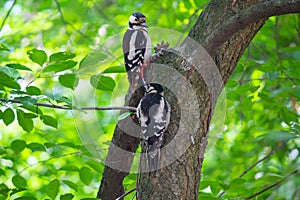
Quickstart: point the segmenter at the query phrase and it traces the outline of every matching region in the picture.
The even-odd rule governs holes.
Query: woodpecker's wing
[[[153,143],[161,137],[167,128],[170,118],[170,107],[168,103],[164,98],[164,97],[158,94],[152,94],[150,93],[145,96],[140,102],[137,111],[138,109],[138,118],[140,119],[142,132],[145,139],[150,141],[151,145]]]
[[[123,39],[123,50],[126,69],[128,72],[136,67],[140,67],[143,64],[146,59],[150,61],[152,51],[151,46],[151,41],[149,36],[146,30],[138,30],[128,29],[125,33]]]

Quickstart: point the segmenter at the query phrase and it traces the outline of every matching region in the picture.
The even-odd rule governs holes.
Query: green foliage
[[[260,199],[285,199],[290,200],[298,198],[299,189],[297,185],[299,181],[299,157],[300,149],[299,136],[300,132],[299,109],[299,87],[300,81],[299,60],[296,59],[300,42],[299,33],[299,21],[298,16],[288,15],[270,19],[260,31],[246,51],[231,78],[226,85],[226,112],[226,118],[222,133],[216,136],[218,140],[206,156],[203,171],[204,176],[200,187],[201,195],[210,195],[224,199],[243,199],[257,194],[261,191],[267,189],[255,198]],[[217,118],[213,120],[212,126],[217,122]],[[297,177],[293,178],[294,172],[298,173]]]
[[[131,114],[126,112],[118,118],[118,114],[111,112],[79,113],[39,106],[36,103],[71,107],[90,106],[104,106],[124,99],[127,83],[121,50],[120,39],[127,26],[130,13],[137,10],[147,14],[149,27],[163,27],[187,33],[196,20],[202,9],[190,18],[197,9],[202,7],[208,2],[195,0],[173,1],[162,0],[158,3],[151,1],[112,1],[57,0],[61,9],[61,14],[55,1],[37,1],[29,0],[17,2],[0,33],[0,96],[1,100],[0,115],[0,199],[28,200],[43,199],[93,199],[96,195],[104,166],[98,159],[104,159],[112,136],[116,120],[121,120]],[[300,126],[299,118],[300,78],[299,64],[300,60],[299,35],[299,14],[270,19],[262,29],[241,59],[232,77],[226,85],[226,108],[227,117],[221,133],[209,136],[219,138],[209,151],[204,161],[203,176],[199,193],[199,199],[230,199],[241,199],[252,195],[273,184],[282,181],[279,185],[258,196],[260,200],[272,196],[276,199],[293,199],[293,195],[299,194],[300,175],[287,176],[299,166],[299,140]],[[13,1],[0,1],[1,8],[0,17],[2,22]],[[136,174],[130,174],[124,181],[124,185],[128,190],[135,187]],[[276,151],[248,172],[241,178],[237,178],[249,167],[272,152]],[[210,127],[220,126],[216,117]],[[90,127],[81,133],[77,126]],[[160,42],[161,36],[152,40],[154,44]],[[88,117],[96,115],[97,120],[92,121]],[[83,142],[88,146],[83,146],[80,137],[88,140]],[[102,148],[97,150],[94,146]],[[131,199],[130,195],[125,199]]]

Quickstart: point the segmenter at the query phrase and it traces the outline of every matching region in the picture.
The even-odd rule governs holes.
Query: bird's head
[[[157,83],[150,83],[145,86],[146,92],[147,94],[151,93],[155,93],[159,94],[163,96],[163,89],[162,85],[161,85]]]
[[[129,18],[129,28],[134,29],[144,29],[148,28],[147,24],[146,23],[146,18],[144,14],[143,16],[143,14],[139,12],[136,12],[132,14]]]

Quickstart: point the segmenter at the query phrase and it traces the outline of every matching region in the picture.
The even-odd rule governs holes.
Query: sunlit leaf
[[[118,116],[118,121],[122,120],[126,118],[132,114],[132,112],[126,112]]]
[[[7,108],[3,113],[2,116],[3,122],[7,125],[11,124],[14,120],[15,119],[15,115],[12,109],[11,108]]]
[[[77,74],[65,74],[60,76],[59,77],[59,83],[64,86],[68,88],[74,89],[78,84],[79,80],[77,76],[75,75]]]
[[[63,61],[74,58],[76,55],[71,53],[65,52],[57,52],[59,53],[55,53],[50,56],[50,62],[54,62]]]
[[[67,164],[63,166],[58,170],[71,171],[79,171],[79,168],[76,166],[71,164]]]
[[[18,140],[14,140],[11,144],[11,148],[16,152],[14,153],[19,153],[25,149],[26,147],[26,142],[23,140],[22,140],[16,139]]]
[[[40,65],[41,67],[47,60],[47,55],[43,50],[39,50],[34,48],[35,49],[32,49],[28,51],[27,50],[27,54],[32,61]]]
[[[44,145],[39,143],[33,142],[29,144],[26,146],[27,148],[34,152],[37,151],[46,151],[46,149]]]
[[[11,77],[9,76],[5,73],[1,71],[0,72],[0,86],[2,85],[7,87],[15,89],[19,89],[21,88],[19,84]]]
[[[15,175],[12,179],[13,184],[18,188],[26,188],[27,186],[26,179],[21,176],[17,174],[18,175]]]
[[[66,185],[72,189],[77,192],[78,190],[78,185],[72,182],[73,181],[66,180],[61,181],[66,184]]]
[[[15,79],[19,78],[20,74],[19,73],[16,69],[5,66],[1,66],[0,69],[0,71],[6,74],[13,79],[17,80]]]
[[[111,78],[107,76],[99,75],[94,75],[90,78],[90,82],[93,87],[99,90],[108,91],[113,91],[115,86],[115,81]]]
[[[79,172],[80,179],[84,184],[89,185],[90,185],[91,182],[93,178],[93,175],[91,169],[87,167],[82,167]]]
[[[0,44],[0,51],[10,51],[8,47],[7,48],[4,44]]]
[[[33,120],[31,118],[27,118],[23,115],[25,115],[25,112],[22,110],[18,109],[17,112],[17,119],[19,124],[23,129],[24,130],[28,132],[31,132],[34,127],[33,124]]]
[[[21,64],[17,63],[13,63],[9,64],[6,64],[6,66],[12,68],[20,70],[31,71],[33,71],[31,69]]]
[[[123,66],[113,66],[111,67],[106,69],[102,72],[103,74],[108,73],[125,73],[126,71],[125,67]]]
[[[72,60],[66,60],[68,61],[64,61],[56,64],[52,64],[45,67],[43,71],[46,72],[55,72],[55,73],[70,69],[76,66],[77,62],[76,62]]]
[[[60,200],[72,200],[74,197],[74,195],[70,193],[68,193],[60,196]]]
[[[47,115],[44,115],[40,116],[41,119],[44,124],[55,128],[58,128],[58,123],[56,119],[51,116]]]
[[[30,196],[23,196],[19,197],[14,199],[15,200],[38,200],[34,197]]]
[[[41,95],[41,90],[37,87],[33,86],[30,86],[26,87],[26,92],[31,95]]]
[[[47,188],[46,192],[48,196],[52,199],[55,199],[58,194],[59,190],[59,185],[60,185],[58,180],[56,179],[55,179],[50,182],[49,183],[46,187]]]

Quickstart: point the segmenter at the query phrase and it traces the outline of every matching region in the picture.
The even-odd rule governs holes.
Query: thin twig
[[[119,200],[128,195],[136,190],[136,188],[134,188],[130,190],[117,198],[114,200]]]
[[[67,110],[81,110],[85,111],[90,110],[121,110],[136,111],[136,109],[135,107],[125,106],[112,106],[94,107],[81,107],[71,106],[73,107],[67,106],[63,106],[51,104],[41,103],[36,103],[34,104],[35,106],[46,107],[58,109]],[[3,102],[8,102],[12,103],[23,104],[23,102],[19,100],[11,99],[0,98],[0,101]]]
[[[252,165],[247,169],[243,172],[242,172],[238,178],[241,178],[246,174],[260,163],[267,159],[274,154],[283,146],[283,142],[281,142],[275,147],[277,148],[275,148],[265,156]]]
[[[274,154],[282,147],[283,143],[284,142],[280,142],[271,152],[261,159],[259,160],[248,168],[243,172],[240,174],[238,178],[241,178],[246,174],[260,163],[272,156]],[[218,198],[221,198],[226,192],[224,191],[218,195]]]
[[[285,176],[283,179],[269,186],[250,196],[243,199],[248,200],[254,198],[263,193],[279,185],[286,179],[290,176],[298,173],[299,171],[297,170],[295,170]]]
[[[22,173],[28,169],[35,166],[39,165],[39,164],[47,162],[54,159],[65,157],[76,155],[79,155],[83,153],[79,151],[76,152],[74,152],[67,154],[60,155],[51,157],[45,160],[41,160],[34,164],[30,165],[29,165],[25,167],[20,171],[16,174],[20,174]]]
[[[16,4],[17,2],[17,0],[14,0],[14,1],[10,8],[6,14],[6,15],[3,20],[0,27],[0,32],[1,32],[5,24],[5,23],[9,16],[12,10]]]
[[[272,80],[269,78],[255,78],[253,79],[242,80],[244,81],[240,82],[239,80],[240,84],[244,84],[245,82],[258,81],[263,81]],[[285,80],[294,82],[295,81],[300,81],[300,78],[287,77],[283,77],[281,78],[277,78],[274,80]]]

